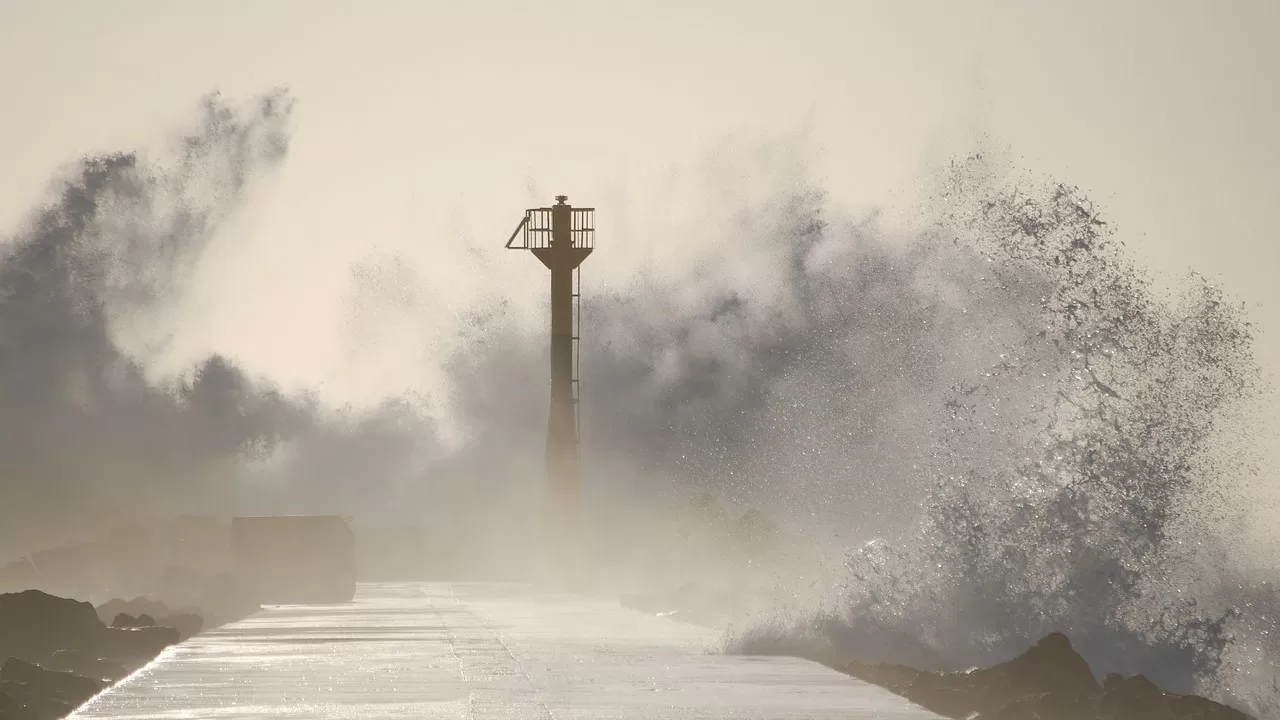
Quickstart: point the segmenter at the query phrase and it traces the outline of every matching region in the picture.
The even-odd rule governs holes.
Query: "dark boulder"
[[[60,649],[92,649],[100,642],[105,629],[91,604],[58,597],[34,590],[0,595],[0,657],[14,657],[33,662],[43,661]]]
[[[1184,695],[1169,693],[1165,693],[1165,698],[1170,710],[1170,717],[1176,720],[1255,720],[1252,716],[1228,706],[1194,695]]]
[[[101,621],[105,624],[113,624],[120,615],[126,615],[132,618],[139,618],[145,614],[153,618],[163,617],[170,614],[169,608],[162,602],[143,597],[137,597],[131,600],[113,599],[99,606],[96,611]]]
[[[48,670],[15,658],[9,658],[0,669],[0,682],[12,683],[25,686],[34,690],[40,690],[45,695],[63,696],[77,700],[77,704],[94,696],[106,686],[102,681],[86,678],[73,673]]]
[[[1130,720],[1164,720],[1173,717],[1164,692],[1153,682],[1142,675],[1127,677],[1116,675],[1108,675],[1103,684],[1104,693],[1100,709],[1103,717],[1118,717]]]
[[[151,627],[157,624],[153,617],[144,613],[135,617],[125,613],[120,613],[115,616],[110,627],[117,628],[128,628]]]
[[[128,666],[135,667],[150,661],[166,648],[181,641],[180,633],[173,628],[154,626],[149,627],[119,628],[107,629],[103,657],[123,662]]]
[[[1103,683],[1103,696],[1099,705],[1098,717],[1108,720],[1253,720],[1251,716],[1233,708],[1198,696],[1177,694],[1164,691],[1143,675],[1124,677],[1110,674]]]
[[[104,603],[96,606],[95,611],[102,623],[109,626],[113,623],[115,618],[122,614],[128,614],[129,606],[128,602],[120,598],[114,598]]]
[[[0,686],[5,694],[21,705],[34,712],[34,716],[40,720],[62,718],[86,702],[102,690],[107,685],[100,681],[82,677],[71,673],[50,671],[15,658],[9,658],[0,670]]]
[[[0,595],[0,657],[11,657],[43,665],[50,662],[59,651],[73,651],[77,654],[62,656],[60,668],[71,670],[73,665],[81,664],[78,670],[93,667],[89,674],[107,676],[120,674],[115,668],[120,667],[130,670],[148,662],[167,647],[181,641],[184,637],[178,629],[156,626],[152,617],[138,618],[126,615],[117,619],[127,627],[106,628],[91,604],[53,596],[37,591]],[[183,617],[178,620],[188,631],[194,626],[192,619]],[[111,663],[103,665],[82,664],[105,660]]]
[[[178,631],[182,640],[188,639],[214,624],[206,612],[199,608],[185,607],[177,611],[171,611],[165,603],[147,598],[139,597],[129,601],[114,599],[96,608],[98,616],[113,627],[120,628],[149,627],[153,625],[173,628]]]
[[[899,665],[853,663],[844,668],[849,674],[894,692],[925,708],[946,717],[973,720],[1252,720],[1249,715],[1203,698],[1166,693],[1144,676],[1123,677],[1112,675],[1099,685],[1085,660],[1074,650],[1065,635],[1053,633],[1013,660],[965,673],[930,673]]]
[[[1001,664],[967,673],[966,684],[982,717],[1035,718],[1069,720],[1089,717],[1099,701],[1102,690],[1086,661],[1075,651],[1067,637],[1059,632],[1047,636],[1021,656]]]
[[[0,720],[39,720],[34,710],[25,705],[8,692],[9,688],[7,683],[0,683]]]
[[[971,717],[986,720],[1076,720],[1093,717],[1102,691],[1086,661],[1073,649],[1068,639],[1063,634],[1055,633],[1048,636],[1017,658],[986,668],[963,673],[928,673],[901,666],[881,665],[852,665],[845,669],[857,677],[895,692],[932,711],[950,717]]]
[[[43,664],[46,669],[62,672],[70,672],[84,677],[113,682],[120,680],[129,674],[129,669],[122,664],[111,660],[98,657],[96,653],[92,653],[81,650],[61,650],[53,654],[48,662]]]

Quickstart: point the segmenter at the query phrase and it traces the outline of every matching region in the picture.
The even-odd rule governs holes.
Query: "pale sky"
[[[1271,373],[1280,367],[1280,256],[1271,219],[1280,176],[1280,3],[1263,1],[884,2],[416,2],[96,0],[0,0],[0,233],[12,228],[45,191],[53,170],[82,153],[159,144],[192,115],[198,97],[215,88],[236,99],[287,83],[299,100],[294,145],[283,172],[205,262],[190,297],[178,355],[220,350],[287,385],[331,387],[338,396],[385,393],[418,382],[394,371],[342,376],[341,321],[350,264],[378,251],[403,253],[432,290],[426,302],[445,316],[463,309],[481,291],[539,298],[543,279],[518,257],[489,275],[456,269],[466,243],[502,245],[525,207],[549,204],[556,193],[600,208],[601,249],[610,247],[608,198],[657,191],[670,175],[728,142],[740,147],[804,133],[816,175],[840,204],[857,209],[908,197],[931,165],[967,148],[978,131],[1010,146],[1022,166],[1081,186],[1098,199],[1137,255],[1161,274],[1196,268],[1248,302],[1261,327],[1260,358]],[[597,278],[623,277],[636,254],[622,249],[591,260]],[[422,366],[428,357],[392,343],[393,350]],[[499,281],[519,276],[529,282],[515,287]]]

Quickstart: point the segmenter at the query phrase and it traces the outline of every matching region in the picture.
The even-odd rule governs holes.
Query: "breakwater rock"
[[[797,655],[821,662],[859,679],[884,688],[938,714],[961,720],[1255,720],[1251,715],[1199,696],[1166,692],[1146,677],[1110,675],[1100,681],[1065,635],[1052,632],[1020,655],[1003,663],[964,672],[942,672],[921,670],[904,664],[836,661],[831,647],[822,647],[806,653],[803,643],[790,642],[784,637],[759,635],[733,649],[740,654]]]
[[[239,619],[258,609],[255,604],[236,598],[230,603],[218,597],[218,617],[191,606],[174,613],[162,603],[151,599],[112,600],[95,609],[94,605],[32,589],[16,593],[0,594],[0,720],[53,720],[64,717],[105,688],[149,662],[167,648],[223,621]]]

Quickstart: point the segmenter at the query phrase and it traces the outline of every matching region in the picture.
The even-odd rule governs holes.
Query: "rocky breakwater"
[[[114,600],[96,608],[90,603],[58,597],[34,589],[16,593],[0,594],[0,700],[0,720],[46,720],[61,719],[102,690],[151,661],[165,649],[223,620],[239,619],[257,608],[245,601],[228,604],[216,619],[194,607],[172,612],[162,603],[140,597],[130,601]]]
[[[1164,691],[1144,676],[1108,676],[1100,683],[1086,661],[1075,651],[1065,634],[1051,633],[1020,656],[991,667],[956,673],[927,672],[901,665],[854,662],[837,667],[848,674],[892,691],[931,711],[950,718],[970,720],[1254,720],[1249,714],[1201,697]]]
[[[165,627],[133,628],[112,628],[101,622],[92,604],[54,596],[35,590],[0,595],[0,697],[0,718],[44,719],[63,717],[112,682],[118,680],[181,639],[178,631]]]

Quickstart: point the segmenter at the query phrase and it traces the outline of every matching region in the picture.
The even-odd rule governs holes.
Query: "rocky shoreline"
[[[1203,697],[1164,691],[1145,676],[1109,675],[1100,682],[1086,660],[1076,652],[1066,634],[1051,633],[1016,658],[993,666],[962,672],[931,672],[900,664],[856,662],[839,659],[831,648],[819,648],[779,635],[765,633],[744,639],[731,649],[737,654],[798,656],[819,662],[856,678],[884,688],[942,716],[959,720],[1257,720],[1253,716]],[[619,598],[620,604],[635,610],[711,628],[726,627],[727,615],[702,601],[704,594],[687,587],[671,596],[626,595]]]
[[[256,604],[244,600],[219,606],[214,613],[190,606],[173,612],[163,603],[149,598],[114,599],[95,608],[91,603],[51,595],[37,589],[0,595],[0,720],[53,720],[63,718],[103,690],[146,665],[167,648],[208,629],[244,617],[258,609]]]
[[[990,667],[957,673],[937,673],[923,671],[901,665],[850,663],[839,669],[850,675],[884,688],[944,717],[973,720],[1255,720],[1248,714],[1199,696],[1166,692],[1142,675],[1131,676],[1109,675],[1100,683],[1085,660],[1075,651],[1066,635],[1053,632],[1017,658]]]
[[[0,720],[53,720],[63,718],[108,687],[146,665],[168,647],[221,624],[247,616],[259,608],[247,600],[219,606],[214,613],[190,606],[174,610],[154,598],[114,599],[98,606],[33,590],[0,595]],[[889,690],[937,714],[958,720],[1257,720],[1246,713],[1203,697],[1165,691],[1143,676],[1108,676],[1100,681],[1064,634],[1052,633],[1012,660],[967,672],[931,672],[900,664],[840,661],[830,649],[816,651],[781,636],[762,634],[743,641],[732,649],[741,654],[802,656]],[[645,612],[710,627],[723,626],[721,613],[682,608],[679,603],[650,596],[624,596],[620,604]]]

